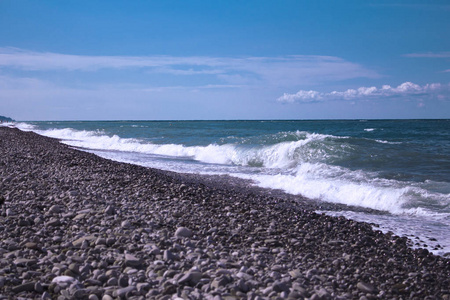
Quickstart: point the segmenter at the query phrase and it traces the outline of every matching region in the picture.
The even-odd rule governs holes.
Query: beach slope
[[[317,214],[300,202],[221,184],[207,183],[194,176],[176,174],[107,160],[66,146],[53,139],[12,128],[0,127],[0,299],[27,298],[38,299],[173,299],[177,297],[188,299],[261,299],[269,298],[318,299],[450,299],[450,261],[421,249],[413,250],[407,247],[407,239],[376,231],[368,224]]]

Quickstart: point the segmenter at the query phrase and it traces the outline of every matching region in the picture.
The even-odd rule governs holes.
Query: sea
[[[412,248],[425,248],[438,255],[450,255],[450,120],[254,120],[212,121],[84,121],[18,122],[11,125],[25,131],[32,131],[42,135],[60,139],[62,143],[112,160],[177,172],[217,175],[227,174],[234,177],[251,180],[255,186],[283,191],[290,194],[301,195],[311,200],[345,204],[347,208],[337,211],[318,211],[335,216],[343,216],[359,221],[371,223],[378,230],[410,238]],[[370,208],[372,210],[361,210],[354,207]]]

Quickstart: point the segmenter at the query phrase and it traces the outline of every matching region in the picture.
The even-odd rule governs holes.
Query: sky
[[[0,0],[0,114],[24,121],[41,120],[182,120],[247,119],[371,119],[450,118],[450,5],[449,1],[331,1],[273,0],[160,1],[34,0]]]

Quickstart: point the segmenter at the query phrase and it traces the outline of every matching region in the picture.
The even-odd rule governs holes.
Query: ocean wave
[[[415,213],[413,208],[422,207],[426,204],[448,205],[448,195],[432,193],[419,185],[415,187],[412,183],[380,178],[379,173],[354,167],[357,159],[364,165],[366,159],[370,159],[371,153],[365,153],[359,145],[367,142],[384,143],[378,140],[295,131],[248,137],[231,136],[219,140],[220,144],[196,145],[189,146],[172,143],[159,144],[148,140],[133,138],[124,138],[114,134],[108,134],[103,130],[77,130],[69,128],[40,130],[35,126],[20,122],[17,126],[23,130],[32,130],[43,135],[60,139],[64,144],[85,149],[118,152],[115,156],[120,161],[121,153],[129,153],[137,156],[142,155],[143,161],[135,160],[139,164],[150,166],[145,160],[159,159],[157,156],[180,161],[172,164],[167,160],[157,166],[170,169],[177,165],[195,161],[199,163],[194,169],[200,173],[204,170],[252,179],[262,187],[281,189],[289,193],[302,195],[311,198],[386,211],[396,214],[419,214],[419,209]],[[354,169],[334,164],[340,161],[352,163]]]
[[[36,128],[36,126],[31,124],[22,122],[17,122],[19,123],[13,123],[14,127],[15,127],[23,131],[34,131]]]
[[[63,143],[76,147],[97,150],[121,151],[189,158],[205,163],[220,164],[228,164],[244,166],[255,166],[269,168],[287,169],[296,167],[300,162],[315,160],[325,160],[328,156],[336,155],[335,150],[339,151],[332,142],[325,142],[326,139],[332,138],[332,136],[305,132],[281,133],[275,136],[265,138],[267,143],[274,143],[270,145],[254,145],[252,141],[243,141],[230,144],[211,144],[204,146],[187,146],[179,144],[157,144],[134,138],[122,138],[117,135],[107,136],[102,130],[92,131],[80,131],[68,128],[60,129],[37,130],[32,126],[27,128],[24,124],[21,128],[33,130],[40,134],[51,137],[61,139]]]
[[[396,214],[417,215],[426,215],[432,216],[445,214],[449,215],[450,211],[441,209],[450,204],[449,197],[440,193],[431,193],[425,189],[407,182],[378,178],[376,173],[372,173],[359,170],[353,171],[345,168],[319,163],[305,163],[295,168],[297,169],[289,174],[263,175],[251,175],[242,177],[256,181],[258,186],[273,189],[280,189],[288,193],[302,195],[308,198],[354,206],[359,206]],[[427,207],[433,204],[441,206],[438,214],[435,210],[423,208],[426,202]],[[423,202],[420,207],[417,202]]]
[[[375,141],[382,144],[388,144],[395,145],[402,144],[402,142],[391,142],[383,140],[373,140]]]

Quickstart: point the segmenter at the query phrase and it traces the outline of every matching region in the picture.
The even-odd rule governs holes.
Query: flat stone
[[[125,254],[125,265],[129,267],[137,267],[141,265],[142,264],[141,260],[133,255],[129,254]]]
[[[278,246],[282,245],[278,240],[274,239],[267,239],[263,242],[267,245],[274,246]]]
[[[237,278],[240,278],[245,280],[249,280],[253,279],[253,276],[250,275],[244,272],[238,272],[236,275]]]
[[[326,289],[322,288],[320,288],[316,293],[319,297],[319,299],[331,299],[331,295],[330,294]]]
[[[345,241],[341,240],[332,240],[328,241],[328,244],[332,246],[339,246],[345,244]]]
[[[35,282],[30,282],[26,283],[19,285],[13,287],[12,290],[15,293],[25,292],[30,292],[35,290]]]
[[[84,241],[90,242],[96,239],[96,237],[92,235],[87,235],[89,236],[84,236],[72,242],[72,244],[73,246],[78,248],[82,246]]]
[[[106,245],[106,239],[104,238],[99,237],[96,241],[95,244],[96,245]]]
[[[196,272],[192,271],[194,272],[189,272],[184,275],[178,280],[178,284],[186,284],[191,286],[195,286],[198,282],[199,283],[202,277],[202,273],[200,272]]]
[[[290,270],[289,274],[291,277],[295,279],[301,277],[302,275],[301,271],[298,269],[296,269],[291,271]]]
[[[80,289],[76,290],[73,294],[73,297],[76,299],[85,299],[88,295],[87,290],[85,289]]]
[[[113,215],[115,211],[113,207],[109,205],[109,206],[106,207],[104,211],[104,214],[109,215]]]
[[[53,277],[52,283],[56,283],[58,285],[62,283],[70,284],[74,283],[78,283],[78,280],[73,277],[69,276],[58,276],[54,278]]]
[[[51,214],[58,214],[62,212],[63,212],[64,207],[60,205],[55,205],[51,206],[49,210],[47,211]]]
[[[85,218],[87,214],[83,213],[77,215],[72,219],[75,221],[80,220]]]
[[[365,293],[373,293],[375,290],[374,286],[368,283],[362,282],[358,282],[357,287],[359,290]]]
[[[37,262],[37,260],[33,259],[19,258],[15,260],[14,259],[14,264],[18,266],[26,266],[35,265]]]
[[[137,289],[136,288],[135,286],[129,286],[127,287],[121,288],[115,291],[114,294],[117,297],[121,298],[126,296],[126,294]]]
[[[33,242],[27,242],[25,245],[26,248],[31,249],[38,249],[38,244]]]
[[[29,221],[25,219],[21,218],[18,222],[17,224],[20,226],[24,227],[25,226],[29,226],[31,225]]]
[[[79,195],[79,191],[75,190],[71,190],[70,192],[69,190],[69,195],[73,197],[75,197]]]
[[[58,219],[52,219],[45,223],[46,226],[54,227],[59,226],[61,225],[61,221]]]
[[[94,286],[102,286],[103,284],[100,280],[94,279],[86,279],[84,282],[85,285]]]

